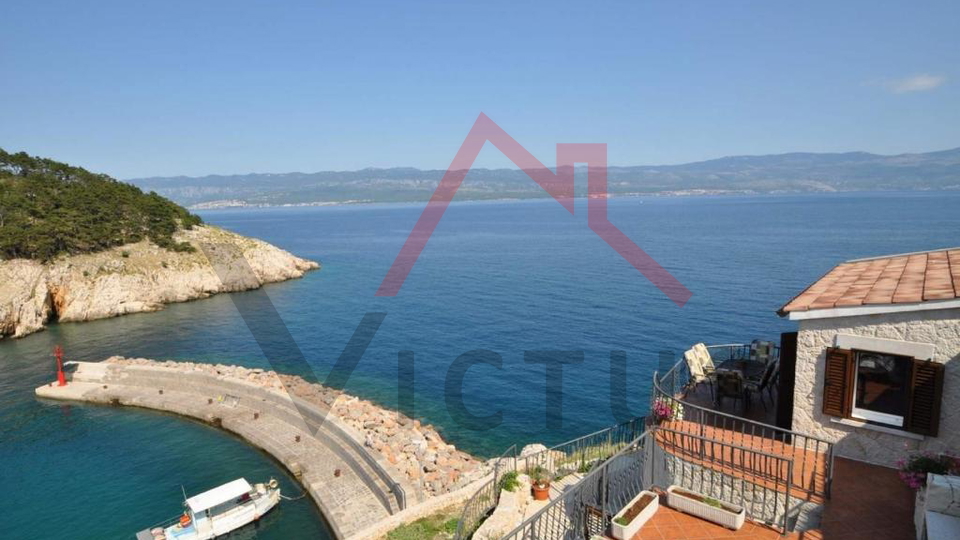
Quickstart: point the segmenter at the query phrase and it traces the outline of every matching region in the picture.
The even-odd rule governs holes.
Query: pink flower
[[[665,400],[659,399],[654,402],[652,409],[652,412],[655,418],[662,421],[672,419],[674,414],[673,407]]]
[[[899,470],[898,475],[904,483],[913,489],[921,489],[925,484],[927,473],[941,474],[947,474],[955,465],[955,461],[953,458],[928,451],[921,451],[913,454],[906,458],[898,460],[897,463]]]

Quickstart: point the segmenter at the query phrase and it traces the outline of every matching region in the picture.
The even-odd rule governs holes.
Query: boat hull
[[[252,523],[258,520],[275,507],[280,501],[280,488],[273,488],[258,484],[256,493],[251,498],[224,511],[214,514],[205,513],[194,517],[186,528],[178,523],[161,529],[145,530],[137,534],[136,540],[213,540]],[[162,534],[156,533],[162,530]]]

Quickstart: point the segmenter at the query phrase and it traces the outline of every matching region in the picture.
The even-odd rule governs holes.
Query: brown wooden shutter
[[[911,372],[910,389],[910,400],[905,424],[908,431],[919,434],[934,437],[938,436],[940,409],[944,378],[944,365],[936,362],[913,359]]]
[[[826,352],[825,375],[824,382],[822,412],[827,415],[837,417],[850,417],[853,399],[854,367],[854,355],[852,350],[837,348],[828,348]]]

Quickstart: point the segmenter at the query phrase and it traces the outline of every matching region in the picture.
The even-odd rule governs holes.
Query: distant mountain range
[[[609,193],[618,196],[884,190],[960,190],[960,148],[945,151],[887,156],[861,152],[839,153],[794,153],[759,156],[736,156],[678,165],[610,167],[608,171]],[[130,183],[193,208],[343,204],[363,202],[411,202],[428,200],[446,171],[409,168],[369,169],[356,171],[270,174],[260,173],[195,177],[158,177],[129,179]],[[522,199],[548,196],[523,171],[515,169],[472,169],[457,194],[456,200]],[[586,188],[578,181],[578,197]]]

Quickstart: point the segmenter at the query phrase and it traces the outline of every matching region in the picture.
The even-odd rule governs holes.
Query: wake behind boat
[[[281,496],[277,481],[273,479],[266,483],[261,483],[251,486],[245,479],[241,478],[207,491],[185,500],[185,511],[181,516],[159,526],[138,532],[135,540],[210,540],[258,520],[278,503]]]

